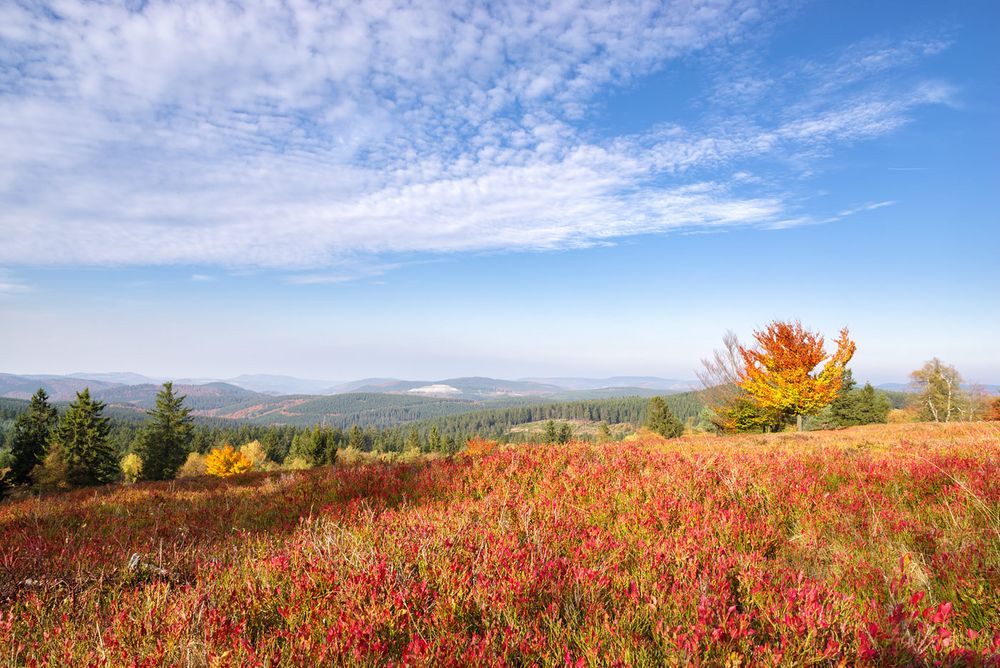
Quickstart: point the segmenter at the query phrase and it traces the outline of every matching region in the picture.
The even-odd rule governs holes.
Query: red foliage
[[[108,488],[0,504],[0,658],[13,665],[512,665],[1000,665],[1000,526],[1000,446],[991,425],[963,423],[932,428],[910,425],[854,429],[833,434],[687,438],[673,449],[659,442],[519,447],[416,465],[373,464],[270,475],[250,474],[226,482],[204,479]]]

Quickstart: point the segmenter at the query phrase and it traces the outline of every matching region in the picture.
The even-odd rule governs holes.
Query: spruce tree
[[[411,428],[405,443],[405,451],[419,451],[421,448],[420,438],[416,428]]]
[[[141,457],[143,465],[142,475],[145,480],[163,480],[173,478],[191,450],[193,439],[193,419],[190,414],[190,409],[182,405],[186,396],[175,396],[171,382],[165,382],[156,397],[155,408],[149,412],[152,420],[140,433],[135,449],[136,453]]]
[[[543,435],[543,443],[550,444],[557,442],[559,435],[557,426],[553,420],[548,420],[545,424]]]
[[[15,421],[11,441],[11,452],[13,459],[10,468],[10,481],[16,484],[24,484],[30,482],[30,475],[35,466],[42,464],[47,452],[50,435],[57,422],[57,410],[48,403],[48,395],[41,387],[31,398],[27,412],[20,414]]]
[[[364,451],[368,449],[364,433],[358,424],[354,424],[348,431],[348,447],[358,450]]]
[[[50,445],[55,457],[65,469],[65,481],[72,486],[81,486],[102,484],[115,481],[120,473],[117,455],[109,440],[110,420],[102,415],[105,403],[91,399],[89,388],[85,388],[70,405],[53,431]]]
[[[443,449],[442,442],[439,431],[436,425],[432,425],[427,438],[427,449],[431,452],[438,452]]]
[[[557,442],[560,444],[568,443],[572,438],[573,434],[571,425],[567,422],[564,422],[559,425],[557,436]]]
[[[684,426],[673,414],[662,397],[653,397],[649,402],[647,409],[646,427],[652,431],[666,438],[673,438],[682,435],[684,431]]]

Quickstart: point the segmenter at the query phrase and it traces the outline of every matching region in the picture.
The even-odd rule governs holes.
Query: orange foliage
[[[745,365],[739,384],[753,399],[761,410],[773,416],[810,414],[829,404],[836,396],[840,388],[844,371],[857,346],[849,337],[847,328],[842,329],[838,338],[836,352],[829,357],[824,349],[824,337],[804,328],[799,321],[789,322],[774,321],[763,330],[753,332],[758,346],[749,349],[740,346],[739,351]],[[825,361],[818,374],[812,372]]]
[[[253,466],[253,461],[243,453],[234,449],[231,445],[226,444],[220,448],[213,449],[206,457],[206,474],[224,478],[249,471]]]
[[[484,439],[477,437],[473,437],[468,440],[466,448],[461,454],[466,455],[483,455],[491,453],[497,448],[498,444],[496,441]]]
[[[991,409],[990,413],[986,417],[987,420],[1000,421],[1000,398],[998,398],[993,401],[991,405]]]

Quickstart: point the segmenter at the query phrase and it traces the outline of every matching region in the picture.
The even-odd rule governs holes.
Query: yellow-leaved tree
[[[839,391],[846,366],[855,353],[856,345],[850,338],[847,328],[842,329],[836,343],[836,351],[829,356],[824,349],[824,338],[819,334],[805,329],[799,321],[789,322],[774,321],[764,329],[753,332],[757,345],[751,348],[739,347],[743,365],[737,385],[747,393],[759,409],[775,423],[792,416],[797,418],[797,427],[801,432],[803,416],[814,413],[833,401]]]
[[[224,478],[247,472],[253,468],[253,461],[243,453],[234,449],[231,445],[226,444],[221,447],[215,448],[209,452],[205,460],[206,474]]]

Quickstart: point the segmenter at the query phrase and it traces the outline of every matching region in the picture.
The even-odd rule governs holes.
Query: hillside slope
[[[654,441],[599,446],[523,446],[413,464],[378,463],[269,475],[253,474],[227,481],[198,479],[97,489],[0,504],[0,595],[7,613],[0,620],[0,655],[14,665],[213,665],[386,665],[667,665],[676,660],[709,665],[994,665],[1000,660],[1000,555],[996,548],[1000,499],[1000,445],[990,424],[881,426],[828,433],[738,437],[688,437],[670,444]]]

